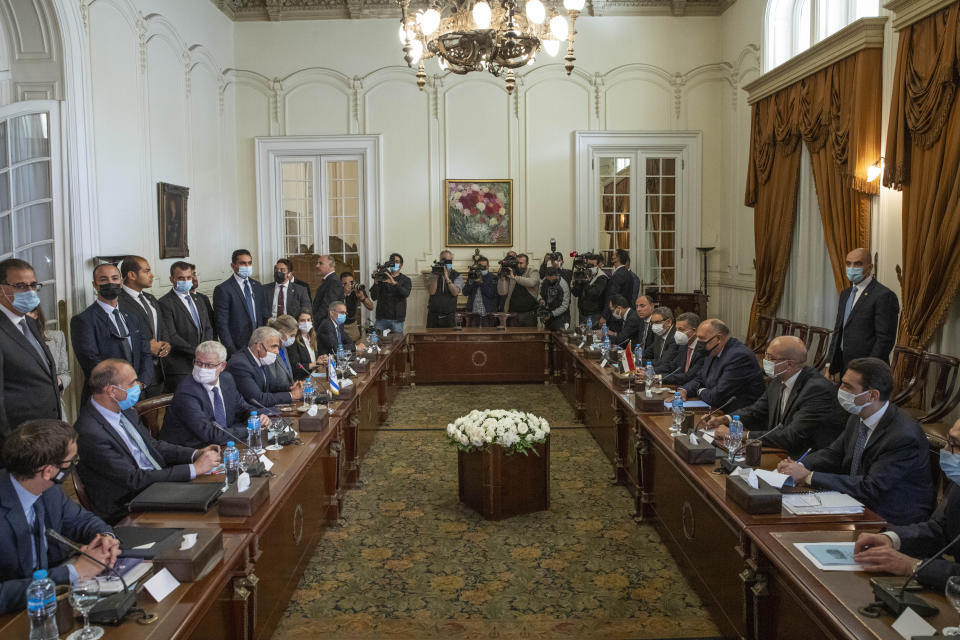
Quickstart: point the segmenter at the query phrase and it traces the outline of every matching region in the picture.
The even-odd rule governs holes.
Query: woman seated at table
[[[297,315],[297,329],[294,341],[286,350],[295,380],[302,380],[307,378],[309,374],[316,370],[324,371],[327,365],[328,355],[317,355],[316,334],[313,325],[312,315],[308,310]]]

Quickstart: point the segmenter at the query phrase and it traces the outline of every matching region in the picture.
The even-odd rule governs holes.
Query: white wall
[[[432,76],[426,92],[416,90],[414,72],[404,65],[395,20],[367,20],[236,24],[236,73],[230,74],[237,101],[237,157],[241,238],[252,238],[255,203],[253,137],[265,135],[376,133],[384,134],[384,246],[370,248],[373,257],[397,250],[405,256],[407,274],[426,268],[443,246],[443,178],[510,178],[514,180],[514,248],[540,258],[547,249],[549,237],[556,237],[562,250],[573,250],[575,221],[573,132],[577,130],[703,130],[703,203],[726,202],[725,174],[713,168],[723,165],[724,141],[718,112],[731,101],[727,96],[735,71],[721,62],[720,18],[584,18],[577,22],[576,70],[570,78],[563,73],[563,61],[546,56],[520,78],[513,97],[506,94],[502,80],[483,74]],[[421,278],[414,278],[415,290],[408,308],[408,322],[415,327],[425,322],[425,293]],[[505,249],[487,250],[489,258],[499,258]],[[427,62],[428,75],[438,71],[433,60]],[[466,262],[469,251],[461,249],[456,258]]]
[[[153,292],[161,294],[169,287],[168,270],[174,259],[159,260],[157,209],[157,182],[164,182],[190,187],[188,210],[190,256],[186,260],[196,263],[206,290],[227,276],[230,251],[238,240],[237,223],[252,225],[254,220],[238,221],[236,212],[235,101],[222,96],[226,68],[233,66],[233,25],[212,3],[189,0],[94,0],[86,11],[93,109],[92,138],[97,199],[95,217],[99,247],[74,247],[78,260],[88,261],[94,255],[137,253],[149,259],[157,275]]]

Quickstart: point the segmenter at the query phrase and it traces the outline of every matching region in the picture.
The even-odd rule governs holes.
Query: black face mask
[[[69,477],[72,472],[75,465],[75,460],[71,460],[70,465],[66,468],[60,467],[57,475],[52,478],[51,481],[58,485],[60,485]]]
[[[707,350],[706,344],[703,342],[698,342],[694,350],[695,352],[700,353],[705,353]]]
[[[113,300],[117,298],[122,290],[122,285],[115,283],[107,283],[99,286],[99,293],[102,298],[106,300]]]
[[[287,278],[287,274],[280,272],[274,272],[274,279],[277,284],[284,284]]]

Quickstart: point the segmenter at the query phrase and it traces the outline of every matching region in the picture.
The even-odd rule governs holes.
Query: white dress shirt
[[[123,284],[122,288],[136,303],[142,307],[145,305],[145,309],[152,317],[153,320],[152,327],[158,327],[158,322],[157,311],[146,297],[141,298],[142,292],[133,289]]]
[[[871,275],[866,277],[859,283],[853,286],[853,290],[851,294],[853,297],[853,301],[851,309],[855,306],[861,295],[872,281],[874,277]]]

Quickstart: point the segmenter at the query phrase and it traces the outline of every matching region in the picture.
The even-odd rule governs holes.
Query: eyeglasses
[[[199,367],[203,369],[213,370],[220,366],[221,362],[213,363],[214,364],[206,363],[202,362],[198,360],[194,360],[194,365]]]
[[[20,283],[14,284],[3,282],[2,284],[6,286],[10,286],[20,292],[24,292],[28,290],[40,291],[43,287],[43,284],[38,282],[26,283]]]

